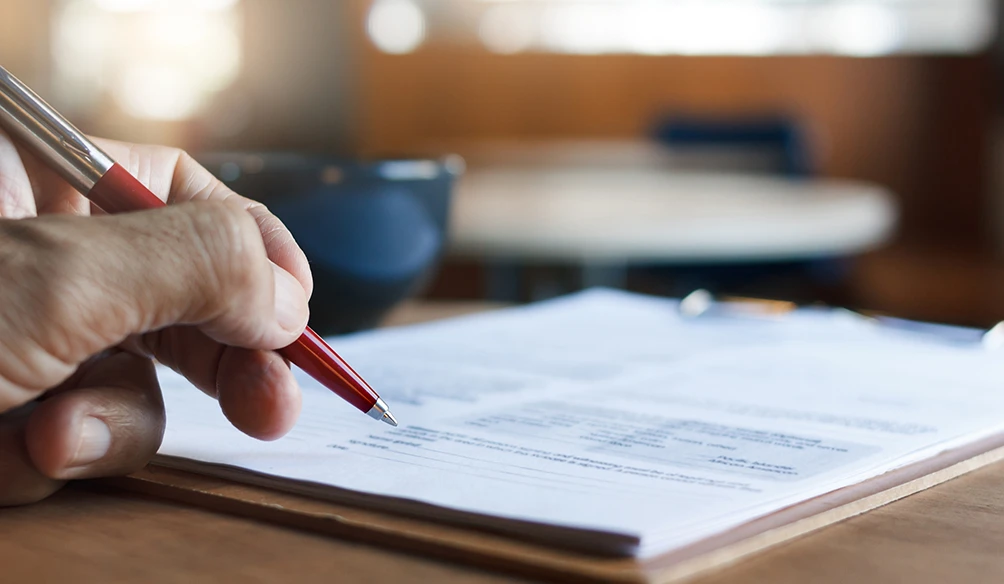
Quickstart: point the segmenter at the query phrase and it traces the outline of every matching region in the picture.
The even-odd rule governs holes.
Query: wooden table
[[[786,260],[852,255],[883,242],[892,233],[898,214],[892,193],[875,184],[827,179],[794,180],[767,173],[768,165],[756,163],[758,152],[691,152],[641,140],[575,140],[453,145],[468,161],[468,168],[458,182],[451,217],[451,254],[492,259],[514,259],[524,262],[572,262],[625,264],[643,262],[669,264],[700,262]]]
[[[893,194],[879,185],[855,181],[827,179],[794,180],[761,172],[694,170],[671,150],[645,142],[551,143],[488,146],[481,150],[460,149],[471,165],[458,181],[451,214],[449,252],[454,258],[488,263],[486,287],[491,298],[502,300],[525,298],[545,298],[569,287],[553,276],[533,278],[526,266],[571,267],[564,280],[577,280],[582,287],[599,286],[625,288],[630,266],[678,267],[714,264],[756,264],[851,257],[885,243],[893,233],[899,215]]]
[[[100,485],[84,483],[70,486],[48,500],[32,506],[0,510],[0,582],[375,582],[497,583],[515,581],[504,576],[312,534],[114,490]],[[879,509],[809,535],[693,581],[702,584],[734,582],[793,583],[955,583],[1004,581],[1004,464],[997,464]],[[393,323],[410,322],[481,310],[484,305],[410,305],[392,317]]]
[[[685,172],[666,168],[510,168],[471,169],[459,180],[450,228],[450,252],[455,256],[543,263],[560,262],[621,265],[643,263],[676,264],[727,262],[788,261],[853,255],[881,244],[891,235],[897,214],[891,193],[875,184],[837,180],[793,180],[774,177],[737,174]]]

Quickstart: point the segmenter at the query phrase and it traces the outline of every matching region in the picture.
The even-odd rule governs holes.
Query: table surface
[[[884,243],[895,227],[897,212],[891,193],[874,184],[833,180],[796,180],[754,175],[688,172],[654,167],[615,168],[517,166],[473,168],[460,179],[451,216],[451,253],[457,256],[549,262],[623,263],[640,262],[681,263],[701,262],[785,260],[852,255]]]
[[[331,538],[118,491],[95,484],[83,483],[69,486],[52,498],[32,506],[0,510],[0,581],[149,582],[291,581],[489,583],[515,581],[505,576]],[[902,582],[920,584],[950,581],[954,583],[1002,581],[1004,572],[1004,464],[997,464],[793,541],[694,580],[701,584],[733,582],[796,583],[855,582],[859,584]],[[393,322],[412,322],[484,310],[485,304],[409,305],[392,317]]]

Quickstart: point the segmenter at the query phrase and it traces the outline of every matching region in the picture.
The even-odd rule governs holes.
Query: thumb
[[[152,211],[105,217],[46,216],[27,220],[0,220],[0,309],[0,412],[19,405],[67,378],[87,357],[123,341],[126,337],[178,324],[196,325],[212,338],[227,345],[257,349],[275,349],[291,344],[305,328],[308,314],[306,293],[297,280],[268,261],[260,231],[253,217],[238,205],[222,202],[185,203]]]

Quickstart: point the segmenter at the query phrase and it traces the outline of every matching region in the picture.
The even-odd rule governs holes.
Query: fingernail
[[[104,457],[110,448],[112,438],[110,430],[103,421],[94,417],[86,416],[81,423],[80,438],[77,450],[68,466],[77,467],[88,465]]]
[[[275,315],[280,326],[287,331],[295,332],[303,329],[306,323],[306,297],[302,286],[292,275],[273,264],[275,288]]]

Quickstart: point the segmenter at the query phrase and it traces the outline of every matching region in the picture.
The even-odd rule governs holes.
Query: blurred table
[[[752,175],[690,172],[652,167],[617,168],[559,167],[534,166],[472,169],[459,182],[451,225],[451,253],[458,256],[491,259],[516,259],[524,263],[559,262],[624,265],[634,263],[671,264],[791,260],[850,256],[884,242],[896,223],[896,208],[889,191],[867,183],[830,180],[796,180]]]
[[[151,582],[302,582],[419,582],[489,584],[517,581],[513,578],[451,563],[317,535],[149,497],[142,497],[96,484],[76,484],[38,505],[0,510],[0,582],[76,582],[80,583]],[[1004,567],[1004,464],[996,464],[836,525],[824,529],[689,582],[699,584],[738,582],[779,584],[811,582],[821,584],[852,582],[867,584],[891,582],[968,584],[1001,581]],[[402,324],[486,309],[483,304],[406,304],[391,316],[390,324]]]

